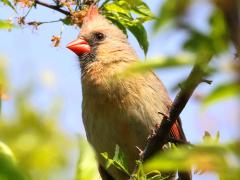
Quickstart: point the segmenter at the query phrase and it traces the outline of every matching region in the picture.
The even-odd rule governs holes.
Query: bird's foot
[[[137,146],[136,147],[139,153],[140,158],[141,157],[143,153],[143,150],[141,149]]]
[[[155,136],[157,131],[160,127],[160,123],[155,124],[155,126],[152,130],[151,128],[151,132],[149,136],[148,135],[148,140],[154,137]]]

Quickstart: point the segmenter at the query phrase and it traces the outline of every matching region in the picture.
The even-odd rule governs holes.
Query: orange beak
[[[76,54],[79,55],[84,53],[88,53],[92,50],[91,49],[87,41],[83,38],[78,38],[78,39],[71,42],[67,45],[67,48],[71,50]]]

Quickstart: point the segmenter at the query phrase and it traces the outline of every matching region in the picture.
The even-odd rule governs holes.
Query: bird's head
[[[67,47],[80,57],[80,63],[86,63],[96,61],[110,61],[116,59],[116,53],[123,51],[128,50],[132,51],[130,47],[125,34],[117,27],[100,14],[99,14],[98,10],[96,6],[91,6],[88,11],[83,21],[83,24],[81,28],[81,31],[77,39],[67,45]]]

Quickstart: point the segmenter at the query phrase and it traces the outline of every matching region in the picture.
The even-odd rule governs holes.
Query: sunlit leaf
[[[190,55],[178,55],[180,56],[172,57],[161,57],[144,61],[140,61],[129,66],[123,73],[123,75],[130,75],[134,73],[141,73],[146,72],[150,70],[157,69],[166,68],[170,68],[186,66],[194,64],[194,56]]]
[[[217,10],[213,11],[211,18],[210,16],[209,22],[211,26],[211,30],[210,35],[211,41],[213,44],[213,45],[215,52],[219,53],[224,51],[225,50],[226,50],[229,45],[229,36],[226,23],[224,17],[224,16],[220,10]]]
[[[116,146],[115,153],[113,158],[110,158],[107,152],[101,153],[102,157],[106,160],[106,168],[110,168],[108,167],[113,166],[124,172],[129,175],[130,175],[129,171],[128,173],[127,162],[122,151],[121,150],[117,144]]]
[[[132,11],[137,14],[144,17],[148,18],[148,20],[150,20],[154,18],[155,18],[155,16],[147,4],[142,1],[133,1],[131,8]]]
[[[238,82],[230,82],[232,83],[228,83],[219,85],[216,87],[214,89],[209,95],[205,97],[203,101],[203,105],[206,106],[210,105],[219,101],[222,100],[235,96],[240,96],[240,83]]]
[[[210,143],[214,143],[215,144],[219,142],[220,136],[220,132],[218,131],[217,130],[216,137],[212,137],[212,135],[207,131],[205,131],[203,138],[203,140],[204,142],[209,144]]]
[[[118,21],[113,18],[111,18],[111,16],[106,17],[111,21],[120,29],[124,32],[124,34],[128,35],[127,34],[127,31],[125,26],[122,24],[120,24],[122,23]]]
[[[121,168],[123,170],[124,170],[125,173],[129,174],[127,166],[127,162],[123,153],[118,145],[116,145],[115,153],[113,159]]]
[[[11,21],[7,20],[0,20],[0,29],[10,29],[14,27],[14,26]]]
[[[31,97],[32,85],[28,88],[22,88],[22,91],[17,93],[14,97],[15,104],[13,107],[13,112],[11,116],[7,118],[5,117],[1,118],[0,125],[0,138],[9,145],[16,156],[18,164],[24,172],[26,172],[32,179],[50,179],[54,175],[57,179],[62,176],[61,172],[66,171],[70,160],[69,155],[73,146],[72,144],[72,140],[62,131],[57,123],[59,112],[59,102],[48,106],[49,112],[41,111],[32,105],[29,100]]]
[[[138,42],[140,46],[143,50],[146,55],[148,48],[148,42],[147,33],[143,25],[142,24],[147,21],[154,19],[154,16],[147,4],[140,0],[138,1],[132,1],[120,0],[118,1],[112,1],[104,4],[103,8],[103,12],[105,16],[120,28],[126,35],[126,28],[134,35]],[[132,13],[134,13],[136,17],[134,19]]]
[[[11,149],[4,143],[0,141],[0,154],[5,156],[9,157],[10,160],[15,163],[16,160],[14,155]]]
[[[188,26],[188,30],[189,30],[191,34],[190,33],[189,39],[185,42],[183,47],[187,50],[193,52],[202,52],[207,51],[214,52],[214,48],[210,37],[208,35],[201,33],[196,30],[189,27]]]
[[[26,180],[28,179],[21,171],[19,167],[17,165],[15,157],[12,151],[7,145],[0,141],[0,179],[4,179],[2,180],[9,179]]]
[[[230,179],[238,177],[240,168],[238,161],[240,157],[235,153],[231,147],[237,147],[239,144],[239,142],[234,142],[236,143],[222,145],[216,144],[211,143],[211,144],[206,143],[204,144],[196,145],[193,147],[180,147],[172,149],[162,152],[149,160],[144,164],[144,168],[146,172],[148,172],[154,169],[163,172],[180,170],[184,171],[192,168],[193,167],[203,171],[208,171],[215,172],[225,179]],[[232,145],[235,144],[236,146]],[[239,151],[239,146],[238,149]]]
[[[163,4],[161,6],[159,12],[158,18],[155,23],[153,28],[155,32],[156,31],[159,30],[162,26],[175,19],[175,20],[179,17],[181,17],[185,11],[188,6],[190,2],[190,0],[165,0]]]
[[[147,34],[147,33],[143,25],[139,24],[139,25],[132,26],[128,26],[128,28],[131,32],[136,38],[140,46],[143,50],[145,54],[147,53],[149,45]]]
[[[9,0],[0,0],[1,1],[5,4],[11,8],[16,12],[17,12],[15,8]]]
[[[197,52],[201,52],[208,51],[214,54],[218,54],[222,53],[228,48],[229,44],[229,37],[223,15],[219,11],[215,10],[212,15],[209,20],[210,28],[210,32],[206,34],[203,33],[198,31],[198,30],[193,28],[188,25],[185,25],[184,28],[188,30],[190,34],[189,38],[188,39],[184,44],[184,48],[187,50],[197,53]]]
[[[123,1],[120,1],[120,2],[105,4],[104,9],[110,12],[112,12],[126,14],[130,15],[130,10],[127,2]]]
[[[80,156],[77,164],[75,180],[85,180],[83,179],[93,180],[100,179],[98,171],[98,164],[96,160],[94,151],[92,149],[86,140],[82,138],[80,138],[80,147],[79,145],[80,152]]]

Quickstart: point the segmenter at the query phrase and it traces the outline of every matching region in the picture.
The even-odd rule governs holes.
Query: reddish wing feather
[[[186,138],[181,125],[180,119],[178,119],[173,125],[170,131],[170,135],[174,138],[180,140],[186,141]]]

